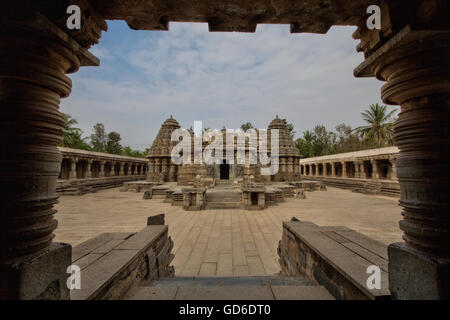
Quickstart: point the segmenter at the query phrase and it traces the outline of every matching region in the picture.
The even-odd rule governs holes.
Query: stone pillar
[[[280,160],[280,172],[282,173],[286,173],[287,171],[287,159],[285,157],[281,157]]]
[[[389,281],[391,293],[394,299],[450,299],[450,200],[450,147],[450,35],[449,31],[413,31],[406,26],[396,37],[386,43],[380,50],[381,54],[363,64],[354,72],[358,75],[373,75],[386,82],[382,89],[382,98],[384,103],[401,106],[401,112],[395,126],[395,140],[400,152],[396,164],[401,193],[400,204],[403,208],[400,228],[404,233],[404,242],[389,245]]]
[[[379,174],[377,160],[375,159],[373,160],[371,160],[372,168],[372,179],[379,179]]]
[[[176,182],[177,177],[176,176],[176,168],[175,164],[170,164],[169,171],[169,182]]]
[[[76,168],[78,160],[77,158],[71,158],[70,168],[69,179],[77,179],[77,172]]]
[[[165,158],[163,158],[161,162],[161,171],[163,174],[165,178],[168,174],[169,168],[169,159]]]
[[[389,178],[392,180],[398,180],[397,178],[397,174],[396,159],[394,158],[392,158],[390,159],[391,167],[389,174]]]
[[[148,161],[149,166],[149,170],[148,172],[149,174],[154,173],[154,160],[153,158],[149,158],[149,163]]]
[[[347,173],[346,162],[341,162],[342,170],[342,178],[347,178]]]
[[[87,163],[86,168],[85,178],[92,178],[92,166],[93,160],[91,159],[87,159],[86,162]]]
[[[154,173],[159,174],[161,171],[161,159],[157,158],[155,158],[154,161],[155,164],[154,169]]]
[[[331,164],[331,177],[336,177],[336,170],[335,166],[333,162],[329,163]]]
[[[189,206],[190,208],[192,202],[191,200],[191,196],[192,196],[190,192],[183,192],[183,208],[185,209],[189,209]]]
[[[0,136],[2,151],[0,157],[0,184],[2,188],[0,195],[0,299],[69,299],[69,291],[66,285],[67,276],[66,269],[71,263],[71,245],[52,242],[57,222],[54,218],[56,211],[53,207],[57,202],[55,190],[62,159],[62,155],[57,147],[62,140],[64,119],[59,110],[60,99],[70,95],[72,84],[66,74],[78,71],[82,59],[79,45],[50,22],[41,16],[29,14],[29,21],[8,21],[8,17],[5,13],[0,20]]]
[[[293,173],[294,171],[294,161],[292,157],[289,157],[288,159],[287,172],[289,173]]]
[[[124,176],[125,174],[124,167],[124,163],[119,163],[119,176]]]
[[[258,208],[262,210],[263,209],[265,208],[265,193],[263,192],[258,192]]]
[[[99,164],[99,172],[98,177],[100,178],[105,177],[105,166],[106,162],[104,161],[100,161]]]
[[[197,191],[196,196],[196,205],[199,210],[203,209],[204,205],[204,193],[201,191]]]
[[[360,163],[358,161],[354,161],[353,164],[354,165],[355,177],[356,179],[360,179],[361,177],[361,172]]]

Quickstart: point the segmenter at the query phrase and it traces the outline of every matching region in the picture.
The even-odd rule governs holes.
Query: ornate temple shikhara
[[[269,125],[267,130],[255,130],[239,143],[239,139],[224,128],[218,134],[221,139],[219,143],[224,147],[219,150],[224,153],[219,161],[215,160],[211,163],[200,157],[201,161],[195,161],[196,154],[202,156],[215,139],[208,138],[208,132],[204,132],[198,137],[192,128],[186,131],[189,139],[180,141],[172,138],[174,131],[181,128],[178,122],[171,116],[162,125],[150,149],[148,156],[149,161],[147,179],[149,183],[153,184],[152,193],[167,196],[174,205],[183,205],[185,209],[222,208],[242,207],[262,209],[268,205],[282,200],[283,196],[294,196],[297,185],[300,180],[300,155],[285,122],[277,116]],[[173,160],[173,149],[180,143],[189,144],[190,160],[177,165]],[[274,168],[274,160],[277,164],[272,174],[262,174],[263,169]],[[260,156],[263,150],[271,163],[261,162]],[[196,151],[194,144],[201,145],[201,150]],[[254,161],[251,160],[254,155],[258,155]],[[274,159],[274,149],[278,156]],[[277,139],[275,144],[275,134],[275,130]]]

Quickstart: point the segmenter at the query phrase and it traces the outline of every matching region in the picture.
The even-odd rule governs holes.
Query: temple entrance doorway
[[[226,159],[225,161],[224,159],[223,164],[220,165],[220,179],[223,180],[229,180],[230,172],[230,165],[226,163]]]

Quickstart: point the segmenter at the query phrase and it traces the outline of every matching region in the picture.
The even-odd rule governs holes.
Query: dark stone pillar
[[[387,82],[382,89],[382,98],[385,103],[401,106],[401,112],[395,126],[395,141],[401,152],[396,162],[401,192],[400,204],[403,208],[403,219],[400,224],[405,242],[393,244],[389,247],[389,266],[390,288],[393,298],[400,299],[450,299],[450,293],[450,171],[450,32],[424,31],[412,31],[410,27],[405,28],[373,55],[355,72],[364,75],[374,75],[379,79]]]
[[[0,22],[0,139],[1,143],[0,170],[0,184],[2,188],[0,195],[0,299],[69,299],[69,292],[66,286],[66,269],[71,263],[71,245],[52,243],[57,222],[54,218],[55,211],[52,206],[57,202],[55,188],[62,158],[57,146],[62,139],[64,119],[58,109],[61,98],[70,95],[72,82],[65,74],[77,71],[81,63],[80,47],[75,41],[42,16],[38,16],[31,21],[18,22],[4,21]]]

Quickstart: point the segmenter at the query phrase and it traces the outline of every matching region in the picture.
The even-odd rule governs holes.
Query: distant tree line
[[[350,126],[343,123],[335,127],[335,131],[328,131],[324,125],[317,125],[311,130],[304,131],[302,137],[295,140],[296,145],[301,155],[306,158],[341,153],[357,151],[390,146],[394,146],[394,125],[395,119],[393,119],[395,111],[388,112],[387,107],[376,104],[369,106],[369,109],[361,113],[363,120],[368,124],[354,129]],[[79,123],[68,114],[63,114],[65,119],[64,130],[64,137],[61,146],[72,148],[141,158],[145,158],[148,155],[149,147],[143,151],[135,150],[128,146],[124,147],[121,144],[121,137],[119,133],[114,131],[107,133],[103,124],[99,123],[95,124],[93,128],[93,133],[88,137],[82,137],[83,133],[81,129],[74,127]],[[293,138],[295,137],[294,125],[285,119],[282,119],[286,124],[288,130]],[[255,127],[249,122],[241,124],[241,128],[244,132]],[[205,132],[209,131],[209,128],[204,128]]]
[[[114,131],[107,133],[103,124],[99,123],[95,124],[93,128],[93,133],[88,137],[83,137],[83,130],[74,126],[78,124],[77,120],[68,115],[63,113],[63,116],[65,120],[63,141],[62,141],[61,146],[71,148],[120,155],[140,158],[144,158],[147,156],[149,149],[143,151],[135,150],[128,146],[123,147],[121,144],[121,137],[119,133]]]
[[[394,146],[394,141],[393,128],[395,119],[393,119],[395,111],[387,112],[387,106],[383,106],[376,104],[369,106],[369,109],[361,113],[363,120],[368,124],[354,129],[350,126],[343,123],[335,127],[335,131],[328,131],[324,125],[317,125],[311,130],[304,131],[302,137],[295,140],[296,145],[301,155],[306,158],[371,149],[390,146]],[[288,130],[293,138],[295,137],[294,125],[285,119],[282,119],[286,124]],[[241,130],[245,131],[255,128],[249,121],[241,125]]]
[[[361,113],[363,120],[368,124],[354,129],[350,125],[340,124],[335,127],[335,131],[329,131],[322,125],[317,125],[311,130],[303,131],[303,137],[296,140],[296,144],[302,156],[306,158],[371,149],[376,148],[394,146],[394,125],[395,119],[393,119],[395,111],[387,112],[387,106],[371,105],[369,109]]]

